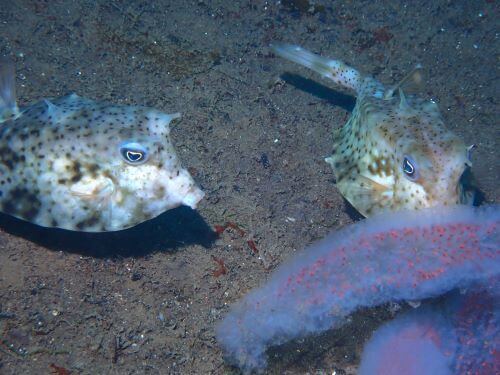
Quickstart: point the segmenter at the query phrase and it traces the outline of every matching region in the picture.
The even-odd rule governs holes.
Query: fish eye
[[[142,164],[147,161],[148,155],[147,150],[143,146],[138,143],[134,142],[127,142],[122,144],[120,148],[120,153],[123,159],[129,164],[134,165],[138,165]]]
[[[413,159],[408,156],[405,156],[403,161],[402,168],[407,178],[413,181],[418,177],[417,168],[416,169],[416,164]]]

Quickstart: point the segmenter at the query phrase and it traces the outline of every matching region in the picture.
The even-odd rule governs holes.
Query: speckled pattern
[[[42,226],[93,232],[123,230],[157,216],[165,211],[183,204],[195,208],[203,194],[187,171],[181,167],[169,136],[169,125],[171,120],[181,116],[177,114],[169,115],[150,108],[100,103],[73,95],[50,101],[46,99],[20,110],[6,110],[15,116],[0,123],[0,211]]]
[[[384,210],[419,209],[442,205],[473,204],[473,193],[465,188],[462,176],[472,164],[469,158],[469,149],[461,139],[445,127],[436,103],[432,101],[405,95],[399,84],[388,89],[371,77],[366,77],[339,61],[325,58],[293,45],[278,45],[272,48],[279,55],[314,70],[338,84],[355,91],[357,99],[352,115],[346,125],[333,131],[333,155],[325,159],[333,168],[336,178],[337,186],[342,195],[365,217]],[[396,88],[400,95],[395,95]]]
[[[15,60],[18,104],[22,108],[45,97],[58,98],[74,91],[83,97],[121,105],[142,105],[166,111],[182,112],[182,118],[171,123],[171,139],[180,160],[206,193],[195,211],[182,206],[124,231],[101,233],[76,232],[42,228],[0,213],[0,374],[49,374],[53,364],[78,374],[238,374],[227,364],[213,331],[233,303],[266,281],[274,269],[299,250],[360,218],[339,192],[331,168],[323,159],[332,153],[332,130],[344,126],[355,103],[352,92],[321,78],[318,74],[275,56],[268,44],[276,41],[297,44],[324,56],[332,56],[388,85],[401,80],[419,62],[423,65],[424,89],[419,96],[437,101],[446,126],[468,144],[477,144],[472,154],[473,172],[486,203],[499,202],[498,101],[496,72],[498,44],[497,4],[489,0],[349,1],[315,0],[306,10],[293,8],[290,1],[218,0],[154,1],[120,0],[3,1],[0,7],[0,54]],[[343,328],[270,350],[268,374],[355,374],[363,344],[382,321],[393,318],[397,307],[391,305],[356,313]],[[230,221],[244,232],[228,227],[215,241],[207,241],[216,225],[224,226]],[[252,239],[257,252],[247,244]]]

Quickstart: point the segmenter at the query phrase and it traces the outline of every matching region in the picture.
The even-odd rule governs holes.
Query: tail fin
[[[20,112],[16,102],[15,85],[15,70],[14,63],[9,59],[5,57],[0,57],[0,123],[8,119],[19,116]]]
[[[338,60],[332,60],[315,54],[302,48],[299,46],[287,44],[272,44],[271,47],[276,54],[284,58],[309,68],[316,72],[340,85],[351,89],[358,93],[360,92],[363,80],[363,78],[359,72]]]

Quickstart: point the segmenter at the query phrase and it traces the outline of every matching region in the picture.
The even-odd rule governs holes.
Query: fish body
[[[440,205],[473,204],[473,194],[463,177],[472,164],[469,158],[469,152],[472,146],[467,147],[461,139],[445,127],[436,103],[413,95],[405,95],[399,84],[389,89],[373,78],[362,74],[341,62],[320,56],[294,45],[281,44],[272,46],[275,53],[287,59],[309,68],[340,85],[355,91],[357,99],[353,112],[346,125],[333,131],[333,154],[326,159],[333,169],[339,191],[363,216],[370,216],[382,211],[393,211],[403,209],[418,209]]]
[[[181,115],[177,113],[167,114],[152,108],[102,103],[80,97],[74,94],[53,100],[45,99],[19,110],[14,98],[13,77],[5,77],[12,74],[13,70],[5,67],[5,60],[0,75],[0,211],[44,227],[55,227],[78,231],[99,232],[125,229],[157,216],[167,210],[182,205],[194,208],[204,195],[188,172],[182,168],[169,136],[169,123]]]

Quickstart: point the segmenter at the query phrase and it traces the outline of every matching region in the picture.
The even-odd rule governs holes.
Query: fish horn
[[[19,116],[20,112],[16,102],[15,85],[15,69],[13,61],[6,57],[0,57],[0,123],[10,118],[15,118]]]

